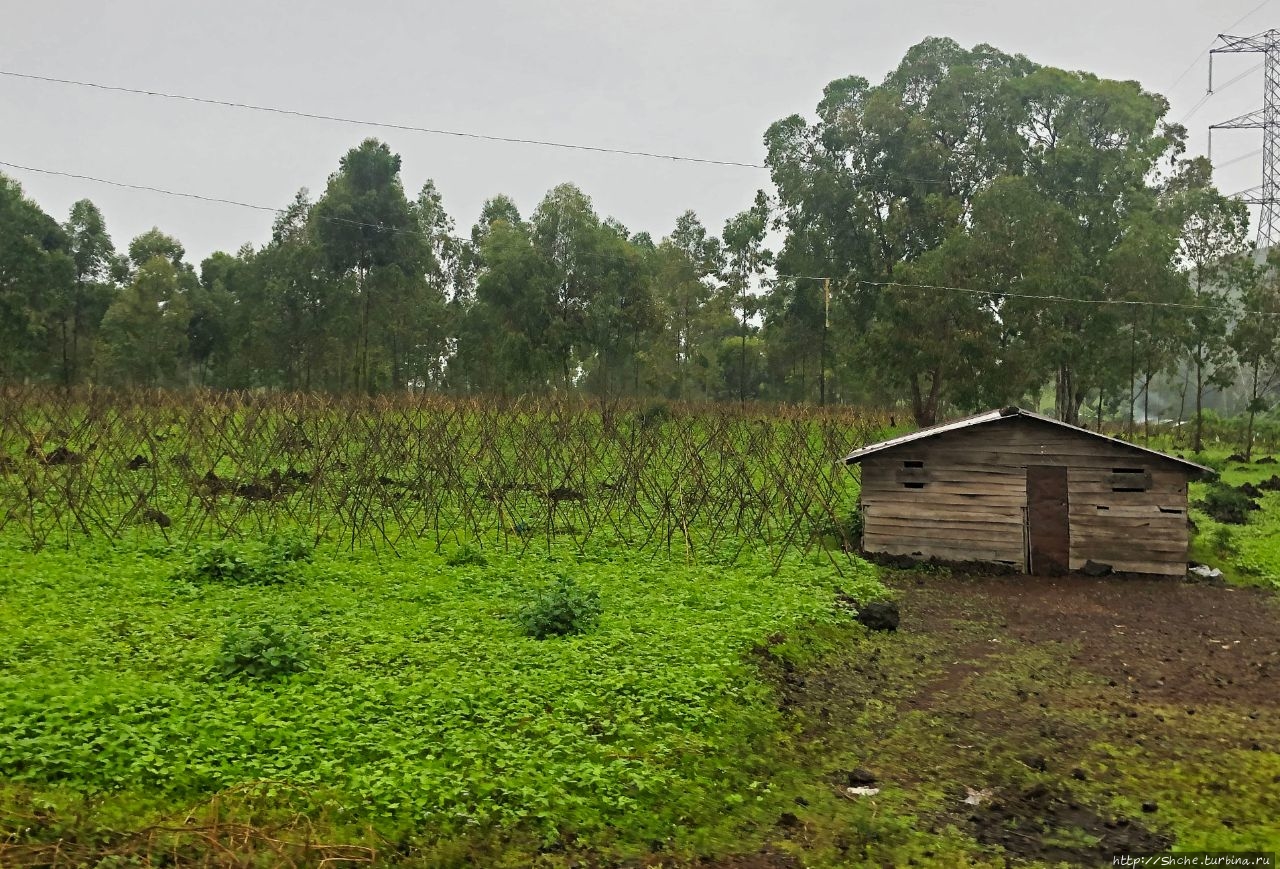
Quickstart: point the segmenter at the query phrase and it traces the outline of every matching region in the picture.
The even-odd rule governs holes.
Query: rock
[[[1242,454],[1234,453],[1227,457],[1226,461],[1237,463],[1246,463],[1249,461]]]
[[[1196,565],[1189,568],[1188,573],[1192,577],[1209,581],[1221,579],[1223,575],[1220,569],[1210,567],[1206,565]]]
[[[1097,562],[1088,559],[1081,569],[1081,572],[1085,575],[1093,577],[1099,577],[1111,574],[1113,569],[1111,565]]]
[[[800,822],[799,818],[794,813],[788,812],[782,812],[778,819],[777,825],[781,827],[790,828],[798,826]]]
[[[1156,812],[1158,809],[1158,805],[1154,800],[1149,802],[1144,802],[1141,807],[1142,811],[1148,814]]]
[[[1260,465],[1272,465],[1277,464],[1277,459],[1271,456],[1267,456],[1256,461],[1255,464]]]
[[[1033,755],[1022,758],[1022,763],[1033,770],[1042,772],[1047,769],[1047,762],[1045,757],[1041,755]]]
[[[860,608],[857,618],[858,622],[871,630],[880,631],[895,631],[899,628],[900,619],[898,607],[896,603],[888,601],[866,603]]]
[[[857,768],[846,773],[847,783],[850,787],[868,786],[876,784],[878,780],[875,774],[864,768]]]

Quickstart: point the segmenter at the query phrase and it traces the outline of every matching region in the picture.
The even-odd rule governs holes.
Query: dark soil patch
[[[967,617],[976,601],[988,606],[1001,637],[1036,645],[1054,642],[1071,645],[1070,664],[1127,689],[1131,696],[1186,706],[1208,703],[1276,707],[1280,701],[1280,613],[1274,596],[1259,590],[1202,586],[1166,580],[1127,578],[1071,578],[996,577],[951,580],[953,589],[930,588],[928,603],[924,605],[922,630],[946,629],[938,621]],[[909,614],[920,596],[908,586],[902,608]],[[992,653],[990,642],[977,646]]]
[[[1012,855],[1053,865],[1064,863],[1075,865],[1110,865],[1114,856],[1121,854],[1163,852],[1172,842],[1170,838],[1150,831],[1141,824],[1127,818],[1104,818],[1094,811],[1042,785],[1036,785],[1014,794],[998,798],[976,810],[970,820],[976,839],[983,844],[999,846]]]
[[[1202,804],[1200,775],[1224,782],[1243,769],[1231,752],[1280,752],[1280,619],[1280,599],[1268,592],[1129,576],[1042,578],[960,574],[944,575],[888,570],[885,579],[895,590],[902,620],[896,634],[858,631],[847,651],[808,669],[778,661],[766,664],[786,712],[799,717],[803,742],[832,760],[815,775],[850,806],[871,805],[844,795],[864,765],[883,795],[872,799],[914,816],[911,837],[962,829],[973,839],[971,858],[1001,850],[1007,860],[1091,866],[1110,865],[1112,854],[1167,851],[1192,817],[1197,829],[1232,828],[1238,809]],[[884,843],[860,816],[849,827],[805,828],[836,849],[843,840],[868,856]],[[1266,761],[1248,767],[1249,788],[1264,792],[1274,774]],[[1264,796],[1245,824],[1256,832],[1271,816]],[[964,802],[969,792],[991,796],[977,806]]]

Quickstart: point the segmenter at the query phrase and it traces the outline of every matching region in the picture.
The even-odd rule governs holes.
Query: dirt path
[[[805,673],[779,673],[783,707],[798,715],[812,744],[843,749],[844,767],[828,773],[838,790],[846,768],[869,767],[884,792],[877,798],[918,819],[915,829],[898,835],[931,851],[958,830],[973,841],[971,856],[984,865],[1029,861],[1035,864],[1108,865],[1112,854],[1159,851],[1177,844],[1217,850],[1274,845],[1280,798],[1280,608],[1277,596],[1252,590],[1126,578],[987,576],[906,571],[889,573],[903,613],[899,633],[870,636],[839,659]],[[841,831],[831,841],[874,864],[878,846]],[[820,831],[804,844],[806,852],[820,847]],[[983,794],[977,806],[963,802],[976,791]]]

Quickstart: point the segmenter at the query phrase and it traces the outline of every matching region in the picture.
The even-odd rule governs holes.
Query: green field
[[[225,439],[226,423],[199,428],[200,404],[143,405],[104,416],[38,405],[9,406],[2,493],[11,509],[0,535],[0,866],[695,866],[752,867],[1094,865],[1113,850],[1277,848],[1273,778],[1280,775],[1279,695],[1266,675],[1280,653],[1280,612],[1271,593],[1280,575],[1280,492],[1265,492],[1245,525],[1226,527],[1196,508],[1210,484],[1193,485],[1194,557],[1223,568],[1234,586],[998,579],[937,566],[883,570],[841,550],[858,484],[828,460],[850,418],[804,419],[752,409],[702,419],[690,408],[657,420],[635,411],[610,424],[587,409],[560,416],[528,407],[482,419],[419,406],[379,421],[378,407],[356,408],[355,422],[379,435],[359,440],[331,405],[259,417],[243,404],[230,416],[241,439]],[[575,602],[598,598],[599,615],[568,635],[532,636],[529,609],[567,580]],[[855,622],[848,600],[897,599],[904,611],[899,634],[874,634]],[[480,446],[465,454],[392,436],[399,425],[448,432]],[[1231,485],[1268,479],[1273,465],[1227,463],[1225,447],[1207,455]],[[259,498],[246,490],[298,466],[310,469],[304,484]],[[172,521],[117,521],[142,500]],[[303,420],[308,445],[281,443]],[[850,791],[869,769],[875,793]],[[963,802],[971,791],[995,795],[978,807]],[[1145,630],[1130,631],[1135,611],[1150,613]],[[53,461],[63,445],[87,458]],[[147,467],[124,467],[146,449]]]
[[[539,845],[572,843],[618,855],[647,851],[655,841],[688,853],[737,847],[735,825],[761,812],[780,811],[796,773],[782,757],[788,731],[749,655],[766,638],[849,621],[833,607],[835,591],[880,595],[873,570],[850,561],[840,577],[826,557],[787,560],[780,571],[750,553],[693,563],[601,543],[586,552],[487,553],[484,564],[449,565],[450,554],[423,548],[392,557],[320,547],[309,562],[292,564],[260,585],[187,577],[183,550],[151,542],[35,552],[6,540],[0,589],[0,773],[8,822],[38,810],[44,826],[20,838],[50,842],[78,825],[137,828],[233,788],[260,824],[277,823],[300,811],[344,841],[376,845],[388,841],[425,856],[482,853],[498,861],[511,838],[514,866]],[[308,648],[305,671],[276,679],[222,676],[216,666],[222,638],[244,620],[298,628]],[[519,604],[558,574],[600,591],[604,613],[597,628],[585,635],[535,640],[512,622]]]

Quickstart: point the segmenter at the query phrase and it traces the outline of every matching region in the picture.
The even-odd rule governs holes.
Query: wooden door
[[[1027,466],[1027,497],[1029,569],[1035,575],[1049,576],[1065,574],[1069,568],[1069,530],[1067,468],[1060,466]]]

